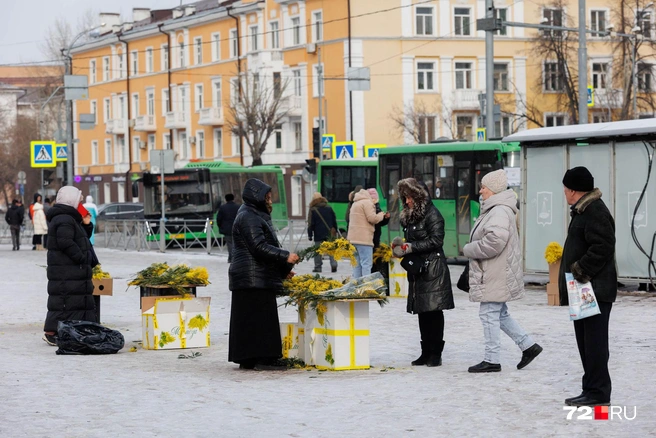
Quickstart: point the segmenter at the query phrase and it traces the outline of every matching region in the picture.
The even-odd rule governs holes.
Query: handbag
[[[469,293],[470,289],[469,280],[469,262],[468,262],[459,279],[457,283],[457,287],[462,290],[468,293]]]
[[[401,265],[407,272],[407,273],[415,276],[419,275],[424,272],[428,264],[428,260],[417,254],[411,253],[404,256],[401,261]]]

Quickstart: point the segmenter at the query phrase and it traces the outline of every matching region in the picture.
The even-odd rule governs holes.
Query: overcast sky
[[[14,63],[45,60],[39,49],[39,45],[43,40],[47,30],[53,20],[59,17],[68,19],[75,29],[79,19],[87,10],[92,9],[97,12],[117,12],[127,19],[131,19],[133,7],[143,7],[153,9],[160,9],[180,5],[181,0],[1,0],[2,10],[0,14],[0,64]],[[182,3],[189,3],[193,0],[183,0]]]

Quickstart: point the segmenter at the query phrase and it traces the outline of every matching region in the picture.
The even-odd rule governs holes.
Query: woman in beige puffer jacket
[[[371,196],[367,190],[362,189],[354,195],[354,202],[350,209],[349,218],[349,225],[347,238],[356,247],[356,256],[357,264],[353,271],[353,277],[356,278],[363,276],[370,275],[373,264],[373,241],[375,225],[383,220],[387,214],[383,212],[376,213],[375,205]]]
[[[475,224],[470,237],[470,242],[464,246],[463,253],[469,260],[470,301],[480,302],[479,316],[483,325],[485,338],[485,356],[483,362],[469,368],[469,372],[476,373],[501,371],[500,360],[500,330],[510,336],[523,352],[522,358],[516,368],[521,369],[530,363],[542,350],[509,314],[506,302],[522,298],[524,294],[524,288],[521,252],[516,221],[517,207],[514,192],[507,188],[507,176],[503,169],[486,174],[482,179],[480,193],[482,198],[481,213]]]

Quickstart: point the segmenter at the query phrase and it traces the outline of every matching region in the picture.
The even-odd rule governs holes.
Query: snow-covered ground
[[[104,268],[115,276],[114,296],[102,298],[102,323],[123,332],[127,346],[116,356],[57,356],[41,339],[46,300],[45,252],[32,252],[28,246],[16,254],[7,244],[0,245],[0,401],[0,437],[105,437],[112,436],[266,437],[535,436],[656,436],[656,377],[656,296],[620,295],[611,315],[611,374],[613,378],[613,405],[637,407],[637,419],[604,421],[567,420],[563,399],[579,394],[582,370],[566,308],[547,306],[545,289],[528,289],[526,299],[509,304],[511,313],[544,348],[544,353],[523,371],[515,369],[521,353],[507,337],[503,338],[502,373],[470,375],[466,368],[482,360],[483,338],[477,305],[469,302],[467,294],[455,291],[456,309],[446,312],[446,343],[442,368],[410,367],[419,352],[419,336],[416,317],[405,312],[405,300],[393,299],[385,308],[370,304],[372,370],[363,371],[321,372],[314,370],[292,370],[284,372],[243,372],[227,360],[230,293],[228,289],[226,256],[176,252],[164,254],[97,250]],[[193,350],[203,354],[195,359],[178,359],[178,355],[189,350],[128,352],[141,338],[138,289],[126,289],[126,278],[154,261],[182,262],[208,267],[212,284],[198,293],[211,298],[211,348]],[[281,307],[281,319],[294,319],[295,310]],[[350,274],[349,264],[340,261],[338,277]],[[310,273],[312,262],[306,262],[296,271]],[[463,268],[451,266],[453,284]]]

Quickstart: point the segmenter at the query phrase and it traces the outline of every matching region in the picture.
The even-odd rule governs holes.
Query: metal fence
[[[21,246],[26,245],[32,245],[33,228],[33,224],[28,220],[22,228],[20,235],[20,242]],[[2,223],[0,226],[0,244],[12,244],[10,229],[8,223]]]

